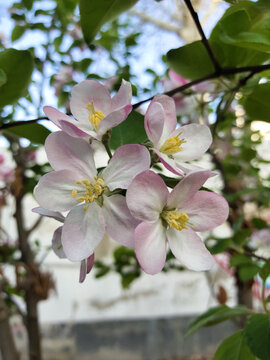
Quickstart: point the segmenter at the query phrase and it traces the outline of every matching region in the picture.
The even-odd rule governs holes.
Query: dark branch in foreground
[[[197,79],[193,80],[188,83],[176,88],[169,91],[162,93],[165,95],[172,96],[176,94],[184,91],[195,85],[209,80],[216,79],[222,76],[227,76],[249,72],[251,73],[243,79],[245,80],[239,85],[243,86],[251,77],[257,73],[270,69],[270,64],[263,64],[265,65],[250,66],[235,68],[225,68],[221,69],[220,73],[213,73]],[[34,119],[28,120],[20,120],[9,123],[4,124],[0,127],[0,131],[13,127],[30,124],[42,120],[50,120],[45,116]],[[133,109],[137,108],[144,103],[151,101],[155,95],[133,104]]]
[[[216,74],[219,74],[222,70],[222,69],[215,56],[205,35],[200,22],[199,19],[198,15],[194,9],[192,5],[190,0],[184,0],[185,3],[193,19],[198,31],[200,35],[204,46],[214,66]]]

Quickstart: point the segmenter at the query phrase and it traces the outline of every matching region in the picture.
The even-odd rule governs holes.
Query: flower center
[[[84,189],[77,191],[79,190],[73,189],[72,192],[72,197],[77,199],[76,200],[79,202],[84,202],[86,203],[84,204],[92,203],[92,202],[98,199],[100,195],[104,192],[105,188],[105,185],[103,179],[99,178],[96,175],[94,178],[95,181],[91,183],[88,179],[84,179],[80,181],[76,181],[76,184],[82,185]],[[84,205],[84,209],[86,212],[87,207],[88,206]]]
[[[181,145],[184,143],[186,143],[186,140],[184,139],[179,139],[179,136],[183,133],[181,132],[176,136],[170,137],[170,138],[166,140],[162,146],[160,147],[159,151],[167,155],[171,155],[181,151],[183,149]]]
[[[90,104],[87,104],[86,108],[89,112],[89,120],[90,122],[93,126],[96,131],[98,127],[101,120],[105,118],[105,114],[101,111],[97,110],[95,110],[94,105],[92,100]]]
[[[162,219],[164,219],[170,227],[174,227],[175,229],[180,230],[187,229],[187,225],[192,225],[189,221],[189,216],[185,213],[183,212],[181,213],[177,211],[173,210],[164,210],[161,215]]]

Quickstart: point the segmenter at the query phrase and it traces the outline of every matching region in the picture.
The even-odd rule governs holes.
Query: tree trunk
[[[16,348],[12,333],[9,322],[8,311],[8,310],[4,301],[0,295],[0,351],[2,355],[3,360],[19,360],[19,356],[17,351]]]

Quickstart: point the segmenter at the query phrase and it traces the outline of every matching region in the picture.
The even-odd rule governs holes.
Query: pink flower
[[[62,230],[63,226],[59,226],[55,231],[53,235],[52,242],[52,248],[54,252],[58,257],[62,259],[67,257],[63,249],[62,243],[61,240],[62,234]],[[83,259],[81,262],[80,267],[80,271],[79,282],[81,283],[85,280],[86,276],[91,270],[94,264],[94,253],[87,258],[88,259]],[[53,218],[58,221],[64,223],[65,219],[65,218],[60,212],[50,211],[40,207],[37,207],[32,209],[32,211],[39,214],[39,215],[48,217]]]
[[[62,241],[63,249],[68,259],[72,261],[80,261],[89,257],[106,233],[112,238],[123,245],[133,247],[133,231],[138,223],[131,215],[127,207],[125,197],[119,193],[119,189],[126,189],[137,174],[149,168],[150,164],[150,156],[148,150],[142,145],[123,145],[116,150],[108,165],[101,173],[97,172],[94,162],[92,147],[85,140],[72,137],[61,131],[49,135],[45,143],[45,147],[48,159],[55,171],[44,175],[40,180],[34,191],[35,196],[41,207],[53,211],[65,211],[70,210],[64,222],[62,233]]]
[[[132,109],[132,105],[130,104],[132,96],[131,84],[122,79],[122,84],[118,92],[111,98],[107,88],[96,80],[86,80],[76,85],[72,90],[72,95],[70,103],[71,111],[75,118],[75,119],[65,114],[50,106],[46,106],[43,108],[44,112],[52,122],[53,122],[62,130],[72,136],[86,138],[92,137],[101,140],[103,135],[110,129],[116,126],[125,120]]]
[[[169,194],[169,192],[163,180],[155,173],[151,171],[146,171],[136,176],[129,187],[126,194],[128,206],[132,215],[142,222],[135,228],[134,239],[134,245],[137,258],[144,271],[150,274],[155,274],[162,270],[164,266],[166,258],[166,247],[168,242],[170,248],[176,258],[185,266],[189,269],[197,271],[209,270],[212,266],[214,262],[213,258],[196,232],[210,230],[224,222],[228,215],[228,205],[225,199],[221,196],[211,192],[203,191],[198,191],[204,183],[211,175],[211,171],[204,170],[188,174]]]
[[[180,176],[199,167],[184,163],[188,161],[194,160],[202,156],[212,143],[212,138],[210,130],[206,125],[192,124],[178,127],[175,110],[175,105],[173,99],[164,95],[157,95],[151,102],[145,116],[145,129],[149,139],[153,144],[153,149],[167,169]]]

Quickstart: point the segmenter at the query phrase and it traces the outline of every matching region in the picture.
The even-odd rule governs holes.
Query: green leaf
[[[224,238],[220,239],[216,239],[215,238],[216,242],[213,246],[209,246],[207,245],[208,248],[211,253],[212,254],[216,254],[220,253],[224,251],[230,246],[231,240],[230,238]]]
[[[8,104],[12,104],[25,94],[31,79],[31,75],[34,67],[34,62],[31,54],[29,51],[10,49],[0,52],[0,68],[5,72],[7,81],[0,87],[0,108]]]
[[[215,70],[210,58],[202,42],[203,41],[196,41],[182,47],[175,49],[170,50],[167,54],[167,60],[170,68],[179,74],[184,77],[192,80],[214,73]]]
[[[218,306],[211,309],[207,311],[195,319],[189,326],[185,335],[186,336],[188,336],[198,330],[199,328],[219,323],[227,320],[236,317],[249,314],[249,310],[246,307],[242,306],[238,306],[234,308],[231,308],[225,305],[221,305],[223,306]]]
[[[256,357],[252,354],[247,345],[244,338],[243,331],[238,331],[238,332],[227,338],[222,342],[217,351],[215,355],[214,360],[256,360]]]
[[[79,2],[80,16],[80,20],[83,33],[85,40],[88,45],[92,42],[96,35],[99,31],[102,25],[109,21],[110,21],[117,17],[123,12],[127,10],[133,6],[138,0],[80,0]]]
[[[7,78],[5,73],[1,68],[0,71],[0,86],[1,86],[6,82]]]
[[[265,314],[257,314],[252,316],[248,319],[247,323],[244,329],[245,340],[253,354],[257,356],[260,360],[270,360],[270,316]]]
[[[270,259],[267,260],[267,261],[261,269],[259,273],[260,276],[264,282],[265,282],[268,277],[270,274]]]
[[[270,86],[269,82],[264,84],[260,84],[256,86],[254,86],[252,93],[247,96],[244,102],[244,107],[247,114],[251,119],[258,120],[263,120],[269,122],[270,120]]]
[[[239,271],[239,276],[241,280],[245,282],[246,281],[250,279],[254,278],[255,275],[259,272],[261,268],[258,265],[254,264],[248,264],[250,265],[246,265],[240,266]]]
[[[145,132],[144,125],[144,116],[139,113],[135,111],[132,111],[126,120],[117,126],[112,129],[112,133],[110,143],[111,149],[115,149],[120,146],[126,144],[133,144],[142,143],[147,140],[147,136]]]
[[[44,144],[45,141],[50,132],[48,129],[41,125],[36,123],[32,123],[34,124],[29,124],[21,125],[9,128],[5,131],[14,135],[28,139],[31,143],[40,144]]]
[[[11,36],[11,38],[12,42],[13,42],[19,39],[24,33],[26,29],[26,27],[24,26],[16,25],[13,29]]]

